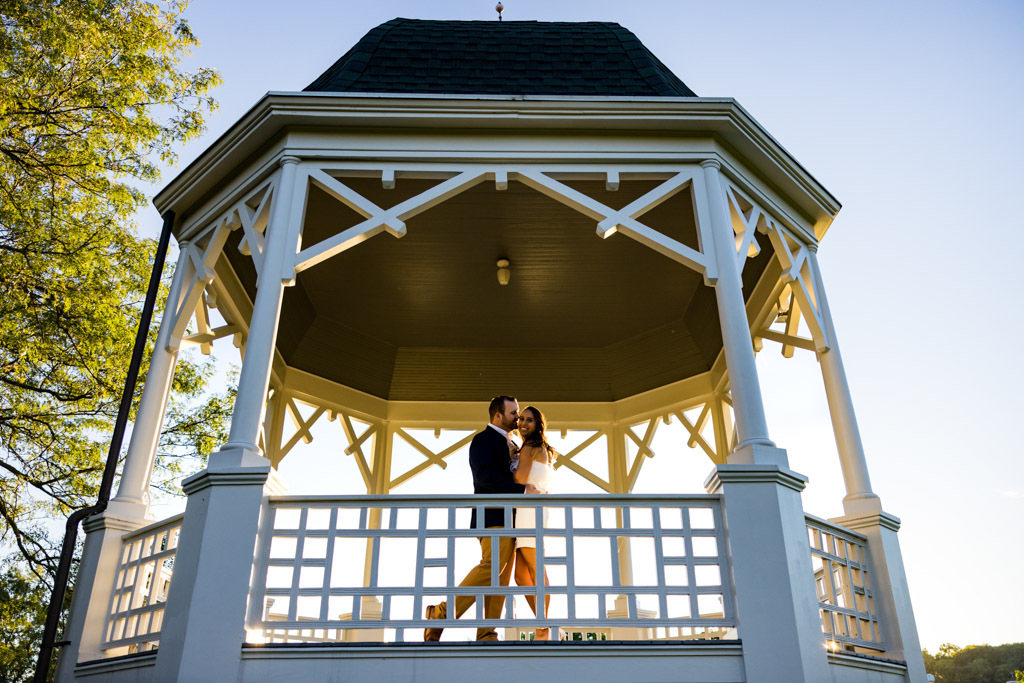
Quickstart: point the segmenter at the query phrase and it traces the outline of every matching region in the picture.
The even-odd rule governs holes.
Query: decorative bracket
[[[308,172],[309,181],[332,197],[363,216],[365,220],[341,232],[299,252],[295,257],[294,269],[297,273],[312,267],[384,231],[401,238],[406,232],[405,221],[484,180],[486,175],[484,171],[467,171],[459,173],[429,189],[388,209],[383,209],[320,169],[310,168]]]
[[[577,463],[573,459],[602,437],[607,435],[607,430],[599,429],[594,433],[573,449],[566,453],[559,453],[556,459],[553,468],[558,469],[564,466],[606,492],[611,492],[611,484]]]
[[[553,199],[597,221],[597,235],[604,238],[619,232],[701,274],[706,274],[712,261],[707,255],[669,237],[641,223],[636,219],[694,182],[696,172],[690,171],[679,172],[660,185],[620,210],[613,209],[539,171],[521,171],[516,173],[517,179],[524,184]]]
[[[827,351],[830,344],[825,329],[824,314],[818,303],[818,282],[809,260],[809,246],[732,184],[725,183],[736,238],[738,263],[741,269],[747,258],[755,256],[761,251],[754,232],[766,235],[771,243],[782,270],[781,278],[790,293],[789,302],[779,302],[780,317],[756,332],[754,336],[782,343],[784,356],[791,357],[793,348],[807,348],[809,342],[817,352]],[[811,333],[811,340],[797,336],[797,329],[802,315]],[[776,322],[785,322],[785,332],[769,329]]]

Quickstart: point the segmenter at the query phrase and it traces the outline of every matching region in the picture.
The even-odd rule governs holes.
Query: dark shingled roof
[[[641,43],[633,33],[613,22],[467,21],[440,21],[397,18],[373,28],[360,41],[308,87],[306,91],[335,92],[529,95],[674,96],[692,97],[697,96]]]

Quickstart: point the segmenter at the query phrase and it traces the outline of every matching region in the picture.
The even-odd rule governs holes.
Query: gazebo
[[[841,204],[733,99],[698,97],[628,31],[615,24],[393,20],[376,27],[302,92],[270,92],[163,190],[154,201],[173,221],[180,254],[118,490],[104,514],[86,520],[86,541],[58,672],[60,681],[395,680],[518,680],[524,674],[608,681],[925,681],[924,669],[897,538],[898,523],[873,492],[816,252]],[[461,457],[492,396],[504,392],[544,407],[554,430],[579,437],[557,462],[594,483],[600,493],[542,496],[405,495],[391,492],[421,472]],[[184,514],[155,522],[149,515],[149,482],[177,356],[187,346],[210,347],[230,338],[243,357],[228,441],[182,487],[188,497]],[[770,440],[754,356],[765,342],[818,357],[846,487],[843,518],[825,520],[806,514],[800,498],[808,479],[789,468],[786,451]],[[487,620],[479,609],[445,623],[452,640],[422,643],[426,605],[476,590],[457,586],[477,547],[468,520],[472,507],[525,505],[549,509],[550,526],[537,532],[539,565],[552,573],[550,586],[490,588],[507,603],[501,619]],[[366,495],[337,495],[288,496],[275,471],[306,440],[320,419],[338,422],[338,452],[357,463]],[[687,445],[711,459],[705,494],[638,495],[631,493],[658,426],[671,420],[685,427]],[[466,642],[459,629],[486,625],[504,631],[501,643]],[[569,640],[544,643],[519,640],[543,625],[561,626]],[[608,470],[599,475],[577,462],[579,452],[604,449]],[[550,614],[514,608],[524,595],[552,596]],[[397,442],[423,456],[412,468],[393,465]]]

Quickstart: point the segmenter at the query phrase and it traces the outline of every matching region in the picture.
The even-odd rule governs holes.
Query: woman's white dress
[[[534,534],[536,527],[536,508],[532,507],[517,507],[514,528],[528,531],[529,535],[515,538],[517,547],[536,547],[536,538]],[[534,461],[531,466],[527,481],[542,492],[547,493],[554,471],[552,466]],[[547,509],[543,513],[544,526],[547,526]],[[539,498],[536,503],[543,503]]]

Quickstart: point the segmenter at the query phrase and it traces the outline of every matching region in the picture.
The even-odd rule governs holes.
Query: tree
[[[943,644],[936,655],[931,655],[927,650],[923,652],[926,670],[934,675],[939,683],[1002,683],[1016,679],[1021,680],[1024,676],[1019,674],[1020,669],[1024,669],[1024,643],[1018,643],[995,646],[983,645],[960,648],[950,644]]]
[[[160,162],[172,163],[176,146],[202,133],[204,116],[215,105],[208,94],[220,79],[208,68],[189,73],[180,69],[180,61],[197,42],[182,14],[186,4],[173,0],[163,5],[135,0],[0,0],[0,195],[0,538],[38,582],[47,580],[58,553],[46,523],[94,501],[135,335],[155,244],[139,237],[132,216],[145,199],[135,184],[157,180]],[[185,358],[178,366],[162,455],[203,457],[223,436],[232,394],[206,395],[213,366]],[[181,468],[176,459],[163,457],[162,467]]]
[[[34,576],[25,574],[16,567],[7,564],[0,575],[0,661],[0,682],[5,683],[27,680],[34,670],[38,648],[38,641],[42,634],[46,611],[48,596],[44,585],[37,581]]]

